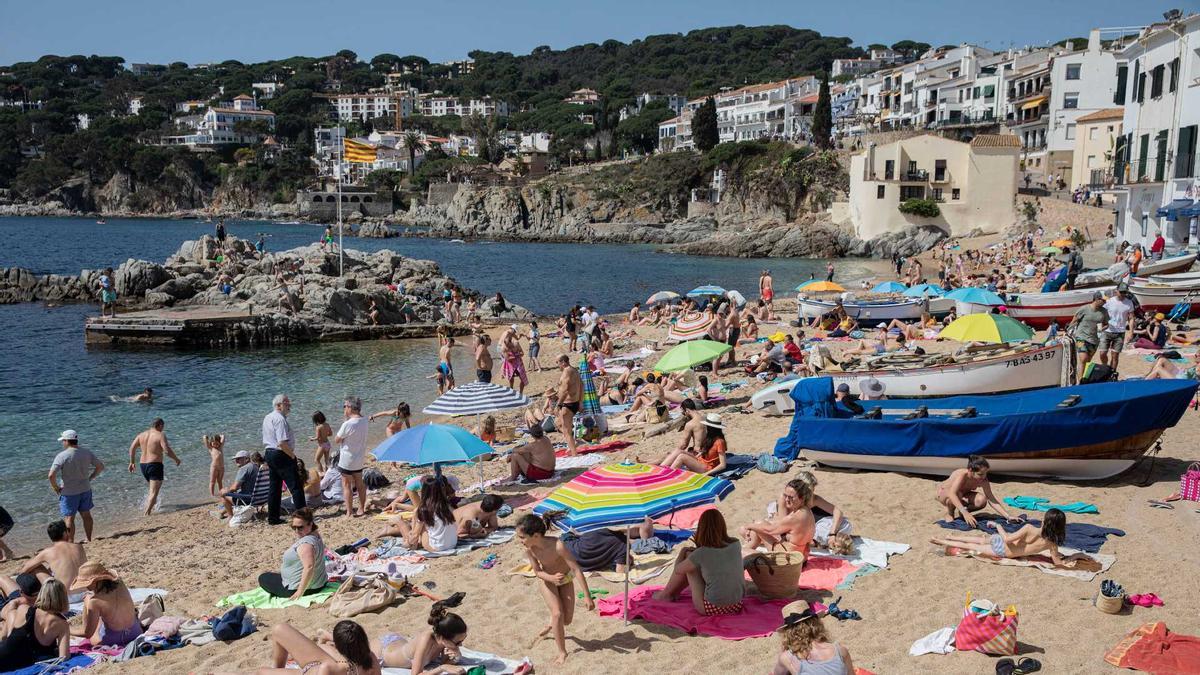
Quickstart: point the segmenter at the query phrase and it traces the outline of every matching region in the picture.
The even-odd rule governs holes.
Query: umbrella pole
[[[631,556],[631,545],[629,533],[627,527],[626,534],[626,553],[625,564],[624,587],[623,612],[624,622],[627,627],[629,623],[629,617],[628,613],[629,607],[629,590],[630,578]]]

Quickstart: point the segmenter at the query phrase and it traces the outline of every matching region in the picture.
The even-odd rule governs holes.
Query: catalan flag
[[[344,159],[349,162],[368,163],[372,163],[376,161],[377,151],[375,147],[369,144],[348,139],[344,139]]]

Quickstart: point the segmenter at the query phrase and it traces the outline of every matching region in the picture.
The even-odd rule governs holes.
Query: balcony
[[[903,182],[928,182],[929,176],[928,171],[922,170],[918,170],[916,171],[907,171],[902,173],[900,180]]]

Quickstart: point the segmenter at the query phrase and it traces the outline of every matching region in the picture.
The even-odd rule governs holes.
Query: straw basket
[[[1118,614],[1123,608],[1123,597],[1110,597],[1106,596],[1101,593],[1097,593],[1095,602],[1095,606],[1101,611],[1108,614]]]
[[[495,435],[495,440],[498,442],[510,442],[516,440],[516,431],[514,427],[510,426],[502,426],[496,428]]]
[[[777,551],[766,553],[756,553],[744,559],[743,564],[761,595],[768,599],[791,598],[798,592],[798,582],[805,559],[801,553]]]

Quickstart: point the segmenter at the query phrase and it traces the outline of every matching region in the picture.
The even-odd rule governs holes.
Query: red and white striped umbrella
[[[706,337],[709,326],[714,322],[715,317],[708,313],[694,312],[680,316],[670,328],[668,332],[669,339],[682,342]]]

